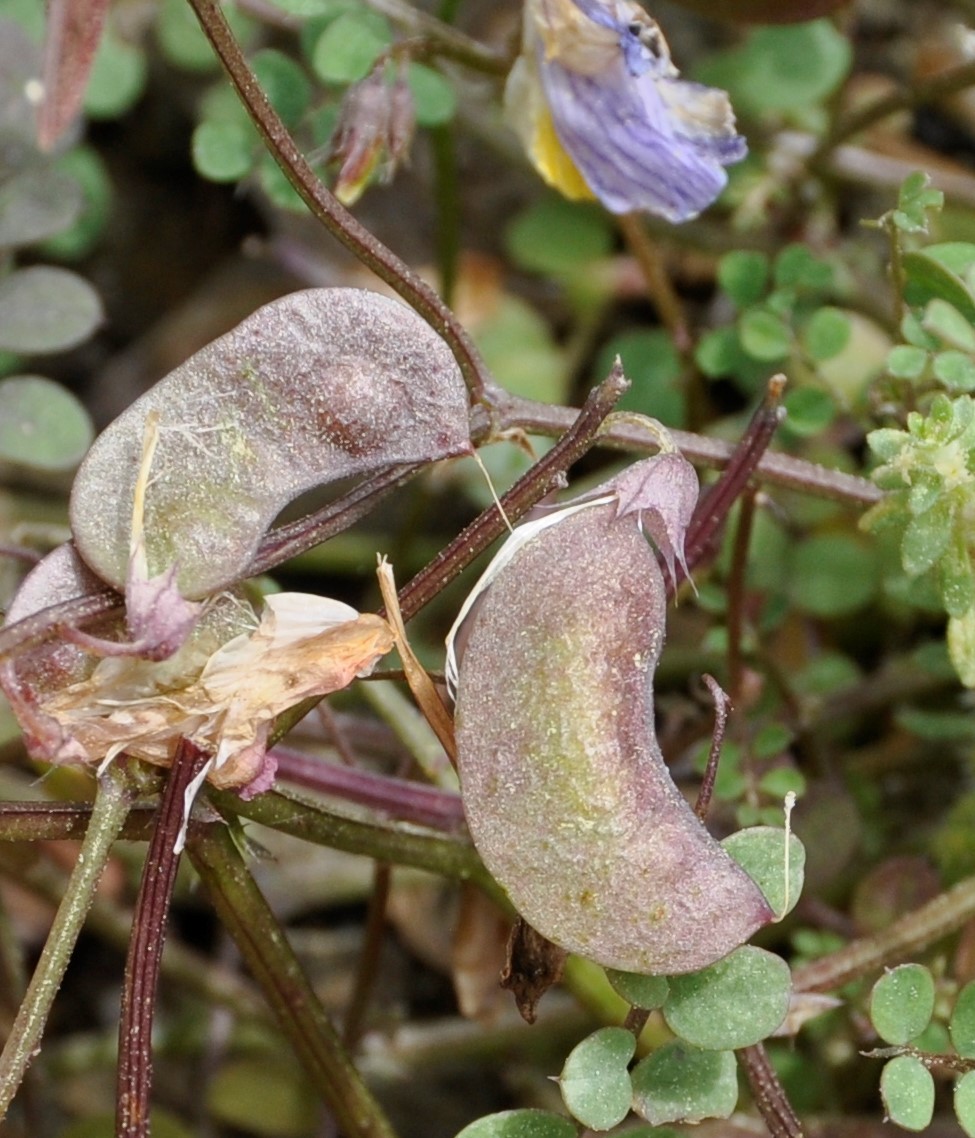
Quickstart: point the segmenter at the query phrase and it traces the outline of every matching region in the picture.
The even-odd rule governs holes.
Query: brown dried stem
[[[296,191],[314,215],[339,242],[401,296],[447,343],[454,355],[474,400],[488,407],[504,400],[504,393],[497,387],[466,330],[431,287],[341,205],[313,171],[288,130],[273,108],[244,55],[223,14],[218,0],[190,0],[202,28],[226,71],[244,106],[272,155]]]

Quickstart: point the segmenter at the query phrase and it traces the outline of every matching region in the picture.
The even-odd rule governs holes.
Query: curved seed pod
[[[244,576],[258,544],[281,509],[306,489],[400,464],[422,463],[470,451],[467,389],[446,345],[421,318],[398,301],[358,289],[313,289],[291,294],[261,308],[232,331],[203,348],[134,403],[96,441],[77,474],[71,500],[71,526],[79,554],[102,579],[122,589],[128,577],[134,499],[149,415],[158,415],[158,436],[145,503],[146,552],[150,579],[176,566],[178,590],[185,598],[201,598]]]
[[[521,915],[554,943],[618,970],[659,975],[695,971],[720,959],[773,917],[759,888],[705,830],[669,776],[654,733],[653,676],[664,638],[665,587],[657,560],[633,517],[622,514],[616,486],[587,505],[570,507],[559,520],[538,527],[506,557],[464,628],[466,639],[458,675],[456,725],[459,770],[468,823],[478,851]]]

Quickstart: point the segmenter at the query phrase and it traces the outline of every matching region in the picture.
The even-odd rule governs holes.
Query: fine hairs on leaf
[[[445,345],[421,319],[397,301],[357,289],[315,289],[291,294],[265,306],[232,331],[198,352],[138,400],[99,437],[79,470],[71,496],[71,522],[79,553],[101,578],[121,589],[128,573],[132,505],[147,416],[159,415],[152,486],[146,500],[146,557],[150,575],[174,569],[179,590],[187,598],[204,597],[247,575],[249,565],[271,522],[286,503],[311,487],[388,468],[470,452],[467,393],[460,373]],[[206,430],[207,447],[196,446],[196,429]],[[119,477],[119,470],[133,471],[131,479]]]

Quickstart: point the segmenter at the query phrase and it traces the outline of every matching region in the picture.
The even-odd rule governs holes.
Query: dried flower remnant
[[[747,151],[745,140],[736,132],[734,115],[726,92],[681,80],[660,28],[639,5],[628,0],[526,0],[522,52],[509,77],[505,99],[509,119],[543,179],[572,199],[598,199],[611,213],[648,212],[678,223],[694,217],[714,201],[727,182],[725,167],[742,159]]]
[[[478,852],[526,921],[557,945],[622,971],[662,974],[695,971],[725,956],[774,916],[759,888],[706,831],[670,778],[654,733],[653,676],[664,638],[666,591],[657,557],[641,531],[643,517],[668,539],[671,557],[681,558],[687,502],[696,494],[697,476],[681,455],[665,454],[638,463],[585,499],[516,530],[474,591],[449,639],[448,674],[455,678],[458,764],[468,822]],[[465,620],[463,651],[455,651],[460,621]]]
[[[415,115],[412,91],[400,70],[391,80],[387,76],[387,67],[384,61],[364,79],[350,86],[343,100],[338,124],[332,144],[330,158],[339,165],[334,190],[337,198],[346,206],[354,204],[373,179],[386,183],[407,158],[415,129]]]
[[[212,756],[203,774],[217,786],[240,788],[248,797],[267,789],[274,777],[273,761],[267,754],[267,740],[275,717],[305,699],[339,690],[369,672],[394,643],[386,621],[372,614],[361,614],[339,601],[304,594],[284,593],[267,597],[259,620],[250,612],[250,628],[214,648],[213,629],[239,624],[248,606],[226,593],[210,603],[216,618],[208,621],[206,613],[176,658],[161,663],[109,655],[90,666],[88,673],[66,684],[57,684],[58,675],[78,674],[78,660],[32,669],[29,655],[4,666],[0,678],[36,758],[49,762],[101,764],[124,752],[158,765],[169,765],[180,738],[185,736]]]

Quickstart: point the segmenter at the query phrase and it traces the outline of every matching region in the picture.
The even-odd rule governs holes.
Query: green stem
[[[235,793],[208,788],[207,793],[211,802],[222,814],[242,816],[306,841],[400,865],[409,865],[452,879],[469,880],[497,897],[500,893],[467,839],[419,829],[414,825],[364,820],[343,816],[313,800],[290,790],[274,790],[246,802]]]
[[[121,829],[135,796],[124,765],[119,762],[111,765],[100,780],[91,819],[70,878],[36,968],[0,1058],[0,1121],[4,1118],[29,1064],[38,1051],[44,1027],[113,844]]]
[[[199,21],[246,109],[272,155],[296,191],[314,215],[336,239],[403,298],[448,343],[475,401],[489,408],[504,400],[506,394],[497,387],[465,329],[432,288],[341,205],[313,171],[291,135],[271,104],[245,57],[224,16],[218,0],[189,0]]]
[[[257,886],[225,825],[192,828],[187,849],[219,916],[234,939],[248,967],[265,994],[297,1056],[333,1112],[339,1131],[348,1138],[395,1138],[395,1132],[345,1052],[335,1030],[293,952],[278,921]]]

